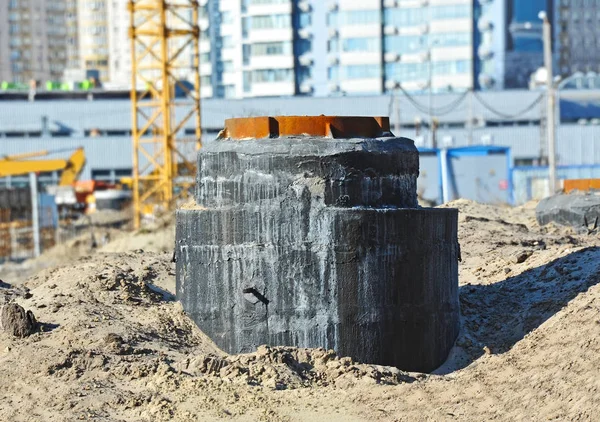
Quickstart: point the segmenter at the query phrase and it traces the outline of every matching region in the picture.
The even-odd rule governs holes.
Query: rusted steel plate
[[[564,188],[565,194],[575,190],[584,191],[596,190],[600,190],[600,179],[573,179],[569,180],[564,180]]]
[[[352,117],[328,116],[280,116],[270,117],[233,118],[225,120],[225,128],[219,137],[234,139],[251,139],[272,138],[292,136],[310,136],[340,138],[374,138],[386,136],[392,136],[388,117],[364,117],[360,116]]]

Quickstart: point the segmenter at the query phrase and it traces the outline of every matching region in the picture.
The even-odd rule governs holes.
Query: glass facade
[[[600,73],[600,0],[556,0],[556,8],[554,16],[555,43],[558,47],[555,52],[557,67],[555,71],[565,77],[570,76],[577,72],[587,73],[591,72]]]

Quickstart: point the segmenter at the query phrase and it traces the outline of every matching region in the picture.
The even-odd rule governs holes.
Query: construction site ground
[[[326,350],[262,347],[254,354],[227,357],[192,323],[174,298],[175,270],[172,258],[175,224],[168,220],[137,233],[111,232],[109,243],[92,250],[85,235],[27,262],[1,267],[0,303],[15,302],[34,313],[43,331],[22,339],[0,333],[0,421],[214,421],[359,421],[598,420],[600,403],[600,233],[578,234],[573,230],[554,226],[539,227],[535,221],[533,205],[516,208],[487,206],[461,200],[446,205],[460,209],[459,234],[462,252],[460,275],[461,333],[447,362],[433,374],[405,373],[395,369],[357,363]]]

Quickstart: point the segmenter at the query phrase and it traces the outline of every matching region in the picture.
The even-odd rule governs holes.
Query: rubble
[[[26,310],[21,306],[11,302],[10,304],[3,306],[0,312],[0,324],[3,330],[13,336],[23,338],[35,333],[38,329],[38,324],[34,315],[30,310]]]

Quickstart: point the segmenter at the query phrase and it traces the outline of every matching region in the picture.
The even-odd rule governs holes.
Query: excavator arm
[[[31,173],[58,171],[62,171],[61,179],[59,184],[62,186],[72,185],[78,177],[85,163],[85,154],[83,148],[79,148],[66,160],[62,159],[50,160],[28,160],[19,158],[40,156],[49,154],[45,151],[38,153],[29,153],[6,157],[0,160],[0,177],[19,175]]]
[[[61,186],[65,186],[72,185],[76,181],[84,166],[86,161],[84,152],[83,148],[78,148],[71,156],[68,161],[62,172],[61,178],[59,184]]]

